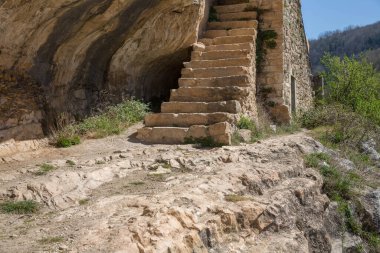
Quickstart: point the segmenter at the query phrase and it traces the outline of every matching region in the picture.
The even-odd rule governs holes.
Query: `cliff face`
[[[84,116],[97,106],[110,101],[114,103],[131,96],[142,98],[147,101],[163,100],[169,96],[169,89],[176,87],[182,64],[189,56],[189,48],[197,39],[200,30],[208,12],[206,0],[123,0],[57,0],[53,1],[35,0],[6,0],[0,2],[0,66],[4,69],[15,69],[23,75],[27,72],[41,87],[45,103],[44,113],[49,125],[58,115],[64,112],[76,117]],[[24,87],[28,90],[35,91],[32,87]],[[8,92],[1,96],[7,98]],[[7,139],[4,132],[2,138]],[[7,126],[8,130],[13,126]]]

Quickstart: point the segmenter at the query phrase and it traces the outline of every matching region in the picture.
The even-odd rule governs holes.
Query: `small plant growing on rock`
[[[241,116],[237,124],[237,127],[240,129],[245,129],[253,131],[256,131],[256,126],[254,121],[248,117],[245,116]]]
[[[146,183],[142,181],[133,181],[135,182],[130,182],[129,184],[134,186],[138,186],[143,185]]]
[[[261,71],[261,67],[262,63],[265,59],[267,54],[267,49],[274,49],[278,46],[276,41],[278,37],[278,35],[276,31],[272,30],[259,30],[256,42],[257,47],[256,48],[256,59],[258,71]]]
[[[80,144],[80,137],[78,136],[59,136],[57,139],[56,146],[59,148],[66,148],[71,147],[71,146]]]
[[[75,162],[71,160],[67,160],[66,163],[66,164],[70,166],[74,166],[77,164]]]
[[[47,237],[39,240],[37,241],[41,244],[52,244],[62,242],[64,241],[64,238],[60,236],[57,236],[53,237]]]
[[[310,167],[313,167],[319,170],[324,180],[323,191],[329,198],[338,203],[338,210],[344,225],[343,229],[360,237],[365,240],[373,251],[369,252],[378,252],[380,249],[380,237],[374,232],[369,230],[361,223],[360,218],[362,214],[360,214],[362,208],[358,196],[358,189],[360,189],[363,183],[361,176],[352,171],[342,171],[338,166],[334,165],[334,162],[330,156],[324,153],[313,153],[305,156],[305,164]]]
[[[56,167],[50,164],[45,164],[47,163],[40,165],[40,166],[39,170],[34,174],[41,176],[41,175],[45,175],[50,172],[58,168],[56,168]]]
[[[229,202],[236,202],[245,201],[249,200],[249,198],[245,196],[241,195],[236,195],[232,194],[234,195],[227,195],[225,196],[225,200]]]
[[[79,200],[79,205],[85,205],[89,203],[90,199],[86,198],[87,199],[83,199]]]
[[[253,120],[246,116],[241,116],[237,124],[238,129],[243,129],[250,130],[251,132],[251,141],[252,143],[257,141],[262,138],[264,134],[257,128],[256,124]],[[235,136],[234,139],[238,140],[242,138],[241,137]],[[238,134],[239,133],[235,134],[238,135]]]
[[[39,210],[39,206],[37,202],[29,200],[25,201],[19,201],[11,202],[11,201],[3,203],[0,204],[0,210],[5,213],[22,214],[26,214],[35,213]]]
[[[321,162],[329,162],[331,158],[330,156],[325,153],[313,153],[311,154],[306,156],[305,159],[305,165],[308,167],[314,168],[318,168]]]

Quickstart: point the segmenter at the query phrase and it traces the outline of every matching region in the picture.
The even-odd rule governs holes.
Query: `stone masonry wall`
[[[297,112],[307,109],[312,105],[312,90],[310,76],[311,72],[309,60],[307,41],[305,34],[301,10],[300,0],[251,0],[252,4],[258,7],[259,11],[259,28],[260,32],[273,30],[277,33],[276,46],[274,49],[266,48],[266,52],[265,59],[258,68],[257,81],[258,97],[275,121],[281,123],[286,123],[290,121],[292,116],[291,81],[293,76],[295,80],[296,87],[295,92],[296,97],[295,99],[296,103],[295,107]]]
[[[295,87],[296,101],[295,108],[298,113],[311,107],[313,98],[312,93],[311,72],[307,39],[304,31],[304,27],[301,9],[301,5],[300,0],[284,0],[284,77],[284,94],[285,104],[291,110],[292,106],[291,101],[291,81],[293,76],[295,80]]]
[[[259,11],[259,33],[265,31],[272,30],[277,33],[276,46],[274,49],[265,48],[266,53],[265,58],[258,67],[257,78],[257,86],[258,102],[263,104],[271,114],[272,117],[281,121],[286,121],[289,119],[283,115],[287,115],[287,109],[283,107],[284,101],[283,97],[284,77],[284,70],[283,61],[284,63],[283,46],[284,37],[283,30],[283,0],[256,0],[252,3],[258,7]]]

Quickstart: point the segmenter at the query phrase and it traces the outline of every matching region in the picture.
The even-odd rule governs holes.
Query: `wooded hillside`
[[[373,64],[380,70],[380,21],[374,24],[362,27],[350,27],[342,31],[327,32],[318,39],[310,41],[310,49],[311,61],[314,73],[322,71],[322,68],[320,61],[321,57],[327,52],[328,52],[335,56],[342,56],[346,55],[350,56],[364,53]]]

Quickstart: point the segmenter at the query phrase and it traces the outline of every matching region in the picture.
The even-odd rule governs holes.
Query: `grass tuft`
[[[64,238],[60,236],[57,236],[53,237],[49,237],[43,238],[37,241],[41,244],[50,244],[59,243],[64,241]]]
[[[87,199],[83,199],[79,200],[79,205],[85,205],[89,203],[90,199],[86,198]]]
[[[146,183],[142,181],[133,181],[135,182],[130,182],[129,184],[134,186],[138,186],[143,185]]]
[[[40,165],[40,169],[36,172],[35,171],[35,175],[36,175],[40,176],[45,175],[52,171],[57,169],[56,167],[50,164],[45,164],[47,163]]]
[[[66,163],[66,164],[70,166],[74,166],[77,164],[75,162],[71,160],[67,160]]]
[[[37,202],[29,200],[25,201],[19,201],[11,202],[11,201],[3,203],[0,204],[0,210],[5,213],[22,214],[26,214],[35,213],[39,210],[39,206]]]

